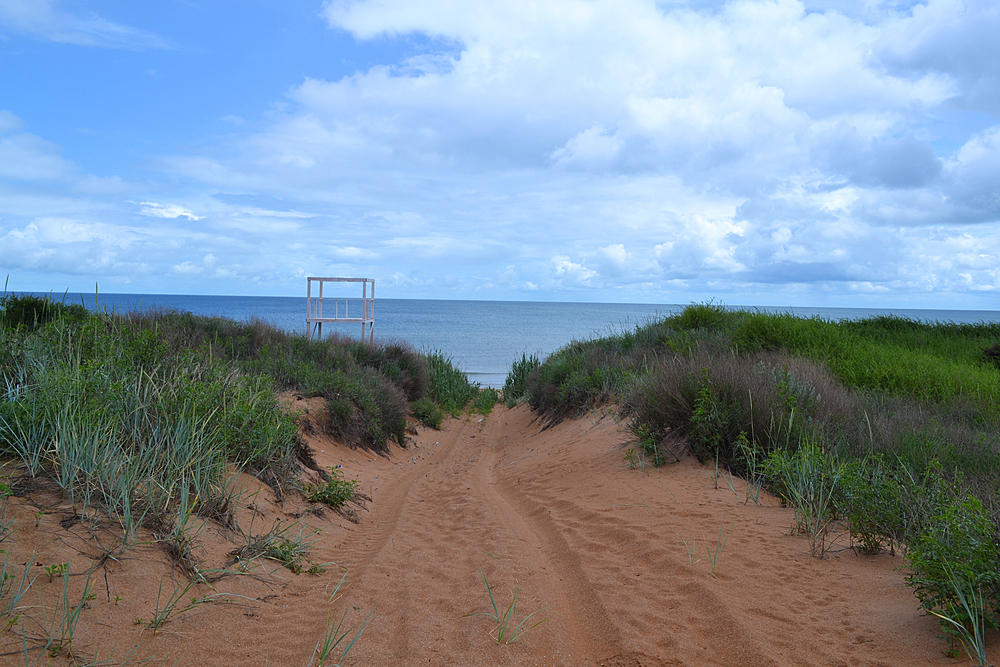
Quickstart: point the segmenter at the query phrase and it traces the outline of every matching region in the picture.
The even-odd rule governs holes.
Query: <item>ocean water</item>
[[[406,341],[419,350],[443,352],[474,381],[484,386],[501,387],[513,361],[525,353],[544,357],[575,339],[581,340],[636,326],[680,310],[684,306],[676,304],[622,304],[439,300],[376,299],[374,338],[385,341]],[[274,297],[116,294],[69,294],[65,295],[66,303],[82,303],[89,308],[131,311],[168,308],[203,315],[222,316],[241,321],[256,317],[290,332],[306,333],[306,297]],[[771,312],[789,312],[802,316],[817,316],[832,320],[855,319],[884,314],[891,314],[919,320],[970,323],[983,321],[1000,322],[1000,311],[992,311],[848,308],[760,308]],[[361,324],[324,324],[322,332],[361,337]]]

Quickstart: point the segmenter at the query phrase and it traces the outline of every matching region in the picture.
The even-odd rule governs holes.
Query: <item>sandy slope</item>
[[[443,431],[421,430],[410,445],[386,460],[315,437],[310,440],[322,465],[340,465],[373,499],[356,525],[334,514],[302,516],[300,525],[319,530],[310,559],[348,568],[350,583],[332,603],[327,598],[341,571],[330,564],[322,575],[294,574],[274,565],[255,565],[248,575],[222,577],[215,585],[212,602],[175,617],[155,634],[135,620],[152,616],[159,582],[171,590],[181,579],[153,545],[140,545],[96,569],[91,578],[95,595],[82,613],[74,644],[81,653],[114,651],[118,661],[138,643],[138,655],[168,656],[182,665],[306,665],[331,613],[355,624],[374,610],[378,613],[343,665],[748,665],[955,665],[942,654],[935,621],[920,615],[895,556],[860,557],[847,549],[821,560],[810,557],[806,538],[788,534],[793,514],[772,499],[746,504],[741,481],[715,488],[709,471],[690,460],[660,469],[632,470],[622,461],[627,436],[610,417],[575,420],[544,431],[525,408],[497,410],[486,419],[448,420]],[[41,491],[9,501],[18,529],[3,545],[20,562],[71,562],[71,591],[81,591],[101,532],[79,523],[67,529],[58,522],[71,511]],[[465,616],[489,608],[481,571],[503,605],[519,586],[517,617],[544,608],[535,618],[552,617],[511,644],[496,645],[496,626],[484,616]],[[270,527],[276,519],[291,521],[307,507],[293,501],[278,505],[265,488],[241,503],[240,524]],[[238,537],[208,525],[200,537],[204,568],[222,566]],[[706,546],[715,551],[720,529],[734,525],[713,576]],[[20,636],[17,625],[2,635],[4,651],[16,651]],[[50,584],[42,572],[39,590],[62,591],[59,576]],[[4,664],[25,664],[22,655],[8,655]],[[201,585],[189,595],[213,594]],[[49,507],[34,525],[39,508]],[[687,547],[697,545],[693,562]]]

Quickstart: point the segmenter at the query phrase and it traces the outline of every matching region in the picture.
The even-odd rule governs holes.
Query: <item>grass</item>
[[[949,572],[949,583],[956,597],[957,605],[950,610],[931,609],[930,613],[952,628],[957,635],[962,646],[971,662],[976,665],[985,666],[989,664],[985,646],[985,638],[989,613],[985,596],[981,590],[973,587],[967,591],[965,586],[955,577],[953,573]]]
[[[338,620],[330,613],[328,613],[324,633],[315,648],[309,663],[310,667],[318,659],[317,667],[322,667],[338,648],[343,645],[338,662],[343,662],[369,625],[378,615],[374,609],[361,622],[347,628],[343,628],[348,613],[346,609]],[[338,595],[348,579],[348,573],[345,569],[329,598],[330,605],[338,599]],[[350,640],[346,639],[352,632],[354,633]]]
[[[182,497],[197,499],[186,509],[232,526],[233,499],[224,481],[233,469],[254,474],[272,486],[280,498],[304,465],[314,466],[298,436],[297,422],[280,406],[275,392],[289,390],[326,399],[326,431],[351,445],[386,454],[391,443],[404,444],[410,405],[438,427],[442,409],[456,414],[468,408],[488,415],[498,394],[475,386],[442,353],[420,354],[403,344],[372,345],[335,337],[316,342],[258,321],[240,322],[173,312],[90,314],[85,309],[27,295],[5,294],[0,300],[0,454],[18,462],[17,474],[54,479],[74,507],[96,507],[121,526],[127,545],[141,525],[169,526]],[[185,551],[174,533],[169,541]]]
[[[523,354],[521,359],[514,361],[505,381],[502,393],[507,407],[511,408],[519,403],[528,401],[529,395],[529,376],[541,365],[538,356]]]
[[[723,534],[725,517],[723,517],[723,523],[720,527],[719,534],[714,552],[710,548],[706,543],[706,550],[710,566],[711,573],[713,576],[717,573],[718,560],[728,541],[730,535],[735,525],[736,521],[734,520],[724,537]]]
[[[492,588],[489,583],[484,572],[479,571],[487,592],[492,611],[474,612],[464,616],[468,617],[482,615],[491,619],[496,625],[496,633],[495,640],[497,644],[510,644],[515,642],[528,631],[544,623],[552,617],[546,617],[528,626],[530,619],[545,610],[544,608],[534,611],[523,617],[520,621],[515,623],[517,614],[516,604],[519,593],[519,587],[515,587],[510,603],[502,610],[497,604]]]
[[[254,535],[252,523],[246,537],[246,544],[230,552],[231,561],[227,565],[227,567],[238,563],[245,570],[255,560],[263,558],[278,562],[296,575],[303,571],[303,563],[314,540],[304,537],[305,527],[294,532],[299,522],[295,521],[284,526],[279,518],[267,532]]]
[[[479,388],[477,384],[470,383],[465,374],[455,367],[450,357],[439,351],[435,351],[427,355],[428,362],[430,367],[430,396],[444,411],[456,416],[468,406],[477,396]]]
[[[814,556],[822,558],[831,548],[830,532],[838,515],[834,499],[841,477],[841,468],[833,457],[829,456],[815,443],[803,442],[796,452],[790,453],[783,450],[773,450],[764,465],[767,475],[773,480],[772,487],[795,511],[796,530],[808,537],[811,552]]]
[[[188,604],[183,604],[184,599],[196,583],[196,579],[191,579],[184,583],[178,584],[166,598],[162,598],[163,588],[163,580],[159,584],[155,607],[149,619],[137,619],[137,624],[141,623],[153,630],[154,634],[167,622],[179,615],[195,609],[206,601],[206,598],[191,597]]]

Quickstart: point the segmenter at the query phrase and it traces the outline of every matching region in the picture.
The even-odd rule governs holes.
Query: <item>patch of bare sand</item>
[[[118,663],[137,645],[136,657],[155,656],[183,665],[306,665],[331,616],[358,624],[375,609],[377,615],[342,665],[592,665],[654,667],[669,665],[962,665],[942,656],[936,621],[922,615],[898,568],[900,557],[861,557],[847,549],[821,560],[810,557],[806,538],[789,534],[793,514],[769,497],[756,506],[721,482],[716,489],[708,470],[691,460],[658,469],[630,470],[622,458],[627,436],[607,417],[569,421],[544,431],[525,408],[496,410],[490,417],[448,420],[443,431],[423,430],[388,459],[343,447],[316,433],[307,437],[321,466],[338,466],[371,497],[357,525],[330,511],[317,516],[301,501],[276,502],[272,491],[247,478],[236,518],[244,530],[265,531],[281,519],[315,541],[309,560],[327,564],[323,574],[294,574],[269,560],[252,563],[247,574],[222,576],[210,588],[200,583],[187,596],[215,596],[164,624],[154,635],[144,622],[155,612],[158,586],[172,593],[185,580],[149,540],[103,562],[96,544],[113,545],[113,536],[83,522],[64,527],[74,510],[44,489],[9,500],[15,531],[3,544],[11,564],[71,562],[70,598],[80,600],[89,568],[93,596],[81,614],[73,645],[81,655],[113,653]],[[502,606],[519,586],[517,619],[540,608],[550,619],[512,644],[496,645],[496,626],[483,616],[465,616],[489,608],[480,572],[485,574]],[[222,568],[241,537],[207,522],[198,539],[203,571]],[[35,637],[63,584],[36,566],[36,586],[49,610],[28,609],[25,631]],[[0,635],[1,664],[24,664],[17,622]],[[713,576],[706,547],[715,550],[720,528],[734,524]],[[332,604],[328,597],[340,576],[346,567],[351,581]],[[66,659],[43,657],[38,664],[66,664]]]

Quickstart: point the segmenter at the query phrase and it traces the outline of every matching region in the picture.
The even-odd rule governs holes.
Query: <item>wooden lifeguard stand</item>
[[[373,343],[374,319],[374,302],[375,280],[366,278],[326,277],[307,277],[307,337],[311,339],[314,333],[322,339],[322,323],[362,323],[362,342]],[[352,298],[341,296],[324,296],[324,287],[325,283],[362,283],[362,298]],[[317,296],[313,296],[314,282],[317,283]],[[324,311],[324,300],[328,305]],[[368,288],[370,283],[370,297]]]

